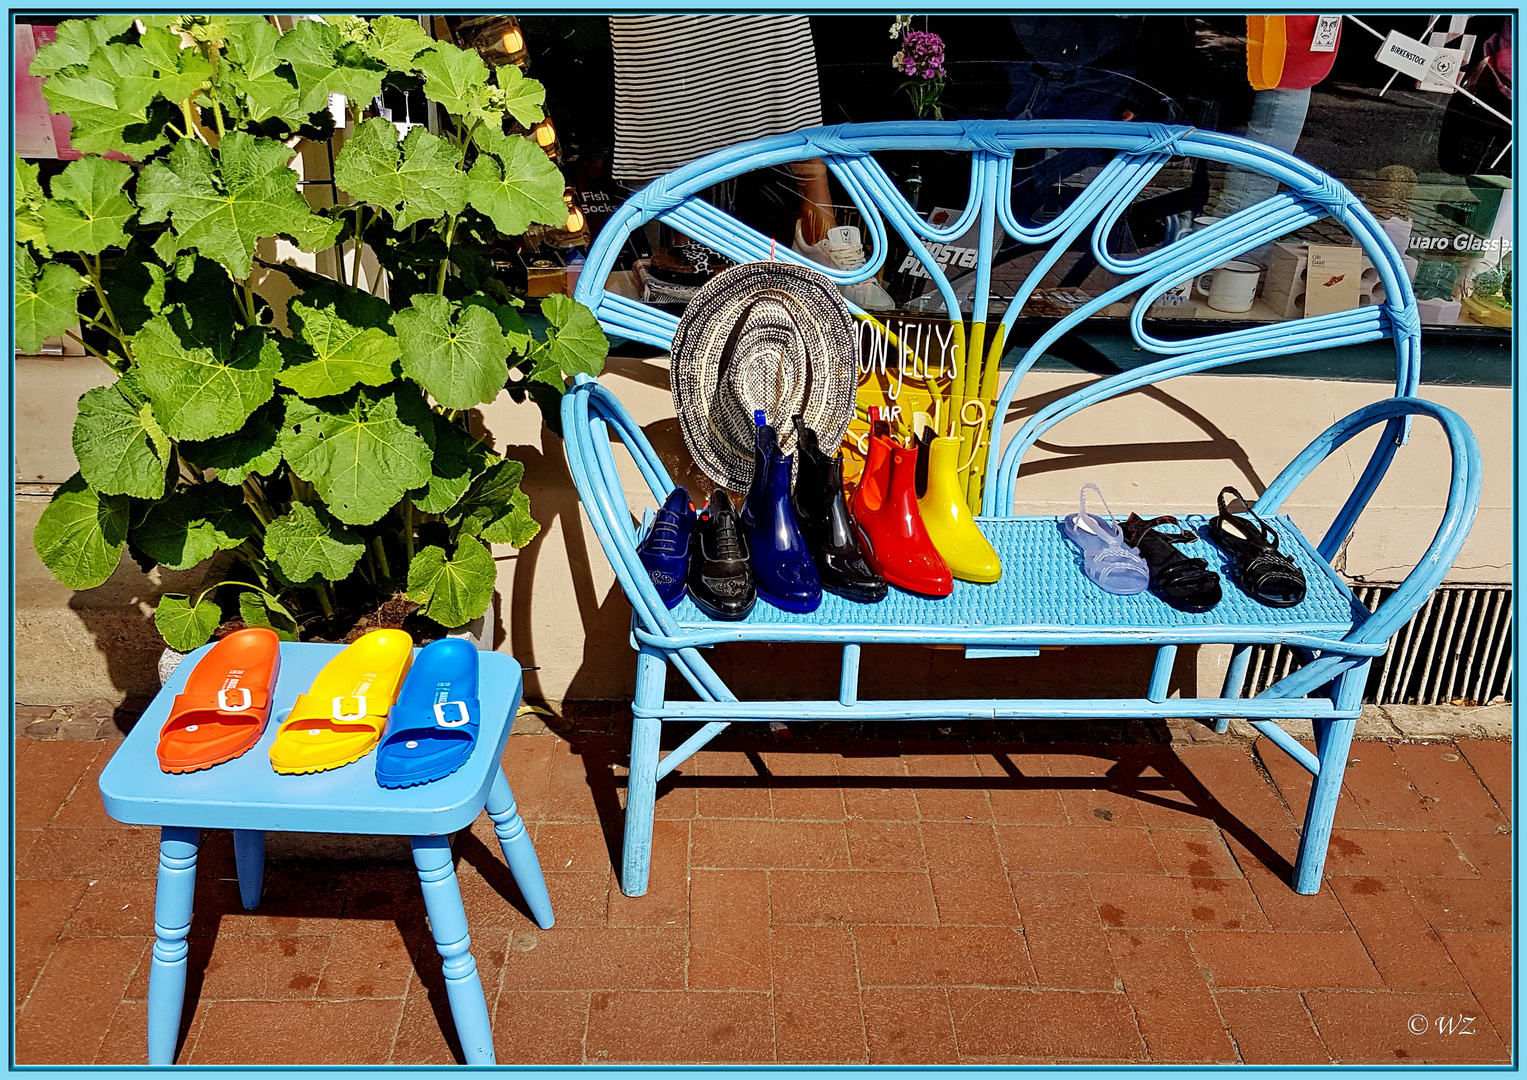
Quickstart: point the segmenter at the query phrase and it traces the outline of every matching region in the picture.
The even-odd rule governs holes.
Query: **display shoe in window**
[[[829,229],[824,239],[814,244],[806,244],[801,229],[801,223],[797,221],[792,249],[820,264],[842,271],[855,270],[863,266],[866,260],[860,230],[853,226],[837,226]],[[865,281],[838,285],[840,290],[846,299],[867,311],[889,311],[895,308],[895,302],[880,284],[872,278]]]
[[[887,583],[875,573],[863,556],[855,524],[843,492],[842,463],[840,454],[830,457],[821,450],[817,434],[798,415],[791,418],[796,430],[799,455],[794,493],[794,505],[801,530],[814,559],[823,588],[853,601],[874,602],[883,599],[888,593]]]
[[[714,619],[735,620],[743,618],[753,609],[756,599],[756,591],[747,543],[742,531],[740,520],[726,492],[718,487],[713,492],[706,508],[699,516],[688,569],[688,590],[696,605]]]

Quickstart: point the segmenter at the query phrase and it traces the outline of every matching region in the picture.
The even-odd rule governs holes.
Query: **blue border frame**
[[[887,1072],[920,1077],[953,1076],[974,1072],[1017,1073],[1019,1069],[995,1066],[963,1066],[948,1068],[853,1066],[836,1067],[742,1066],[719,1068],[695,1066],[595,1066],[521,1067],[499,1066],[518,1075],[546,1077],[574,1072],[611,1077],[638,1073],[773,1074],[816,1080],[851,1072]],[[1178,1067],[1146,1065],[1104,1065],[1024,1068],[1023,1072],[1105,1073],[1147,1071],[1154,1077],[1194,1076],[1224,1072],[1333,1072],[1338,1066],[1228,1066]],[[284,1067],[175,1068],[183,1073],[209,1071],[272,1076],[299,1073],[362,1073],[382,1071],[392,1076],[436,1074],[454,1067],[407,1068],[403,1067],[320,1068]],[[788,10],[810,12],[874,13],[887,11],[887,5],[869,0],[840,0],[830,4],[793,0],[775,0],[769,5],[742,5],[728,10]],[[12,1063],[15,1008],[4,1030],[4,1051],[8,1071],[88,1076],[146,1071],[147,1066],[130,1069],[16,1066]],[[1185,7],[1160,0],[1141,0],[1129,5],[1102,4],[1091,0],[1072,0],[1065,13],[1184,12]],[[1011,11],[1013,6],[988,0],[970,0],[957,4],[942,0],[928,0],[919,10],[937,12],[989,13]],[[4,518],[6,582],[14,616],[15,604],[14,499]],[[1451,1067],[1410,1065],[1407,1069],[1431,1076],[1456,1076],[1519,1071],[1520,1066]],[[1519,474],[1513,474],[1512,489],[1516,515],[1513,542],[1512,588],[1518,586],[1519,544],[1527,512],[1518,496]],[[1513,1059],[1520,1062],[1521,964],[1513,951]],[[15,446],[15,398],[12,365],[2,376],[7,405],[6,430],[14,476]],[[554,12],[596,13],[635,5],[585,0],[565,0]],[[11,620],[4,663],[12,717],[15,709],[15,623]],[[640,5],[647,10],[720,10],[725,5],[689,0]],[[15,793],[15,737],[7,741],[11,800],[3,810],[10,826]],[[1434,6],[1414,0],[1398,0],[1389,4],[1383,12],[1430,12]],[[361,8],[341,2],[323,9],[378,14],[387,11],[412,12],[388,5]],[[13,890],[6,890],[0,901],[13,943],[15,932]],[[109,1],[72,12],[78,15],[145,7]],[[1513,384],[1513,436],[1519,435],[1524,417],[1522,400]],[[1520,800],[1521,755],[1518,746],[1514,750],[1516,773],[1513,779],[1513,819]],[[1343,1066],[1342,1072],[1388,1075],[1396,1071],[1388,1066]],[[207,11],[248,10],[246,6],[214,0],[201,6]],[[9,150],[15,154],[10,109],[2,121]],[[463,13],[504,10],[471,2],[454,9]],[[38,5],[8,7],[8,15],[43,13]],[[1484,9],[1514,15],[1520,24],[1520,6],[1491,7]],[[1513,894],[1513,941],[1520,917],[1520,898]],[[1513,144],[1513,177],[1520,174],[1521,148]],[[1313,12],[1329,10],[1298,3],[1285,10]],[[15,862],[14,832],[6,830],[12,866]],[[1519,370],[1519,349],[1513,335],[1513,371]],[[15,60],[13,52],[9,63],[10,86],[14,88]],[[1519,852],[1513,852],[1513,879],[1518,880]],[[8,313],[12,306],[13,288],[3,299]],[[8,170],[8,184],[14,199],[14,170]],[[1514,463],[1520,464],[1520,440],[1515,441]],[[1519,673],[1521,652],[1518,638],[1514,645]],[[14,329],[9,319],[11,349],[14,354]],[[7,239],[13,243],[13,222],[7,226]],[[11,975],[11,1002],[14,998],[14,966]],[[49,14],[70,13],[53,7]],[[1353,9],[1360,15],[1371,9]]]

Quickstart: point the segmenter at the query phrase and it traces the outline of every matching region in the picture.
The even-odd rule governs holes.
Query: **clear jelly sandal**
[[[1097,485],[1089,483],[1082,485],[1079,496],[1079,512],[1066,517],[1061,524],[1063,534],[1081,549],[1083,557],[1083,571],[1087,577],[1106,591],[1119,595],[1133,595],[1145,591],[1150,581],[1149,569],[1142,556],[1126,544],[1118,523]],[[1087,512],[1086,494],[1090,488],[1104,505],[1108,521]]]

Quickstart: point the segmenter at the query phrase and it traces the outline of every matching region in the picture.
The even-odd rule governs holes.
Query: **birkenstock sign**
[[[1431,46],[1392,30],[1382,44],[1376,56],[1378,62],[1423,81],[1430,73],[1436,52]]]

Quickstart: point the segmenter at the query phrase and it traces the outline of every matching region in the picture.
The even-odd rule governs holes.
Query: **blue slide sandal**
[[[447,638],[428,644],[417,655],[387,720],[387,729],[377,751],[376,776],[381,787],[402,788],[433,782],[450,775],[466,763],[475,747],[480,721],[478,694],[478,649],[469,641]]]

